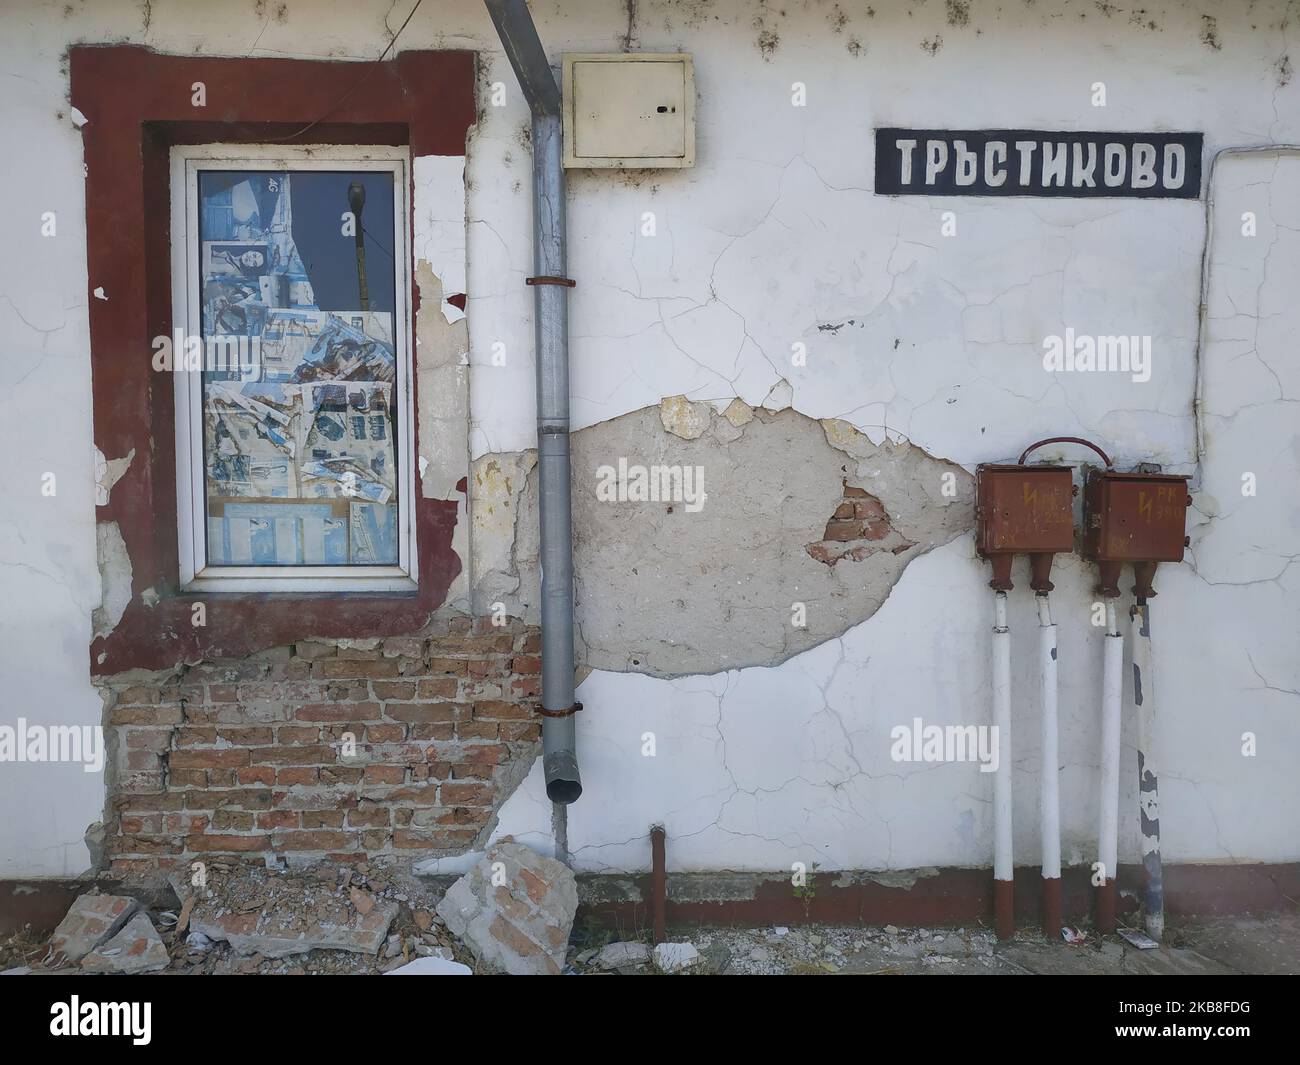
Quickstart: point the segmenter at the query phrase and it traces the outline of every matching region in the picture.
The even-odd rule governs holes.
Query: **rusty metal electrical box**
[[[1048,578],[1053,554],[1071,552],[1074,546],[1073,497],[1074,492],[1071,467],[1050,465],[986,465],[978,466],[976,473],[976,543],[978,553],[992,562],[994,574],[991,587],[1004,591],[1012,589],[1010,574],[1012,558],[1018,554],[1029,554],[1033,573],[1032,586],[1038,591],[1049,591],[1052,586]]]
[[[1109,597],[1119,596],[1118,579],[1120,567],[1128,562],[1135,565],[1139,596],[1151,595],[1150,578],[1157,562],[1182,561],[1187,541],[1185,530],[1186,510],[1191,501],[1187,488],[1188,476],[1150,473],[1092,470],[1087,479],[1084,497],[1085,519],[1082,552],[1085,558],[1099,563],[1101,571],[1100,592]]]

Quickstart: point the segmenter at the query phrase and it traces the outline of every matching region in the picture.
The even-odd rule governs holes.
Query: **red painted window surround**
[[[70,50],[71,103],[84,114],[88,288],[95,444],[108,460],[136,454],[105,505],[97,508],[97,522],[117,522],[132,568],[130,604],[112,634],[95,638],[90,647],[91,673],[103,676],[134,668],[156,669],[204,659],[238,657],[311,635],[358,638],[415,632],[442,603],[462,564],[452,549],[457,503],[416,497],[419,589],[413,594],[347,593],[179,593],[173,392],[170,374],[152,371],[151,337],[172,334],[168,149],[181,143],[319,143],[408,145],[412,155],[464,155],[467,131],[475,119],[475,53],[406,51],[381,64],[287,59],[243,59],[161,55],[136,46],[77,46]],[[206,626],[191,624],[195,602],[206,603]],[[206,107],[192,106],[195,81],[205,85]],[[141,596],[150,588],[160,598],[150,607]],[[102,286],[108,300],[91,295]]]

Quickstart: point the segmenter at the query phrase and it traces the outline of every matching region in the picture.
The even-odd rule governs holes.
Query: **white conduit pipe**
[[[1041,722],[1041,784],[1040,793],[1041,875],[1043,879],[1043,929],[1045,935],[1054,938],[1058,935],[1061,925],[1059,766],[1057,627],[1052,621],[1048,594],[1037,595],[1040,626],[1039,638]]]
[[[1106,608],[1107,629],[1104,646],[1100,766],[1100,815],[1098,860],[1103,881],[1099,886],[1098,903],[1098,930],[1104,934],[1113,933],[1115,922],[1116,877],[1118,858],[1119,773],[1120,765],[1123,639],[1119,631],[1114,602],[1108,600]]]
[[[1011,721],[1010,635],[1007,619],[1007,595],[999,590],[995,595],[995,622],[992,639],[992,677],[993,715],[998,747],[998,767],[994,775],[994,849],[995,927],[999,938],[1008,938],[1014,933],[1013,887]]]
[[[1164,926],[1163,882],[1160,837],[1157,765],[1154,755],[1155,695],[1151,637],[1148,605],[1140,602],[1131,611],[1134,701],[1137,731],[1139,790],[1139,809],[1142,839],[1144,921],[1148,936],[1158,942],[1162,939]]]

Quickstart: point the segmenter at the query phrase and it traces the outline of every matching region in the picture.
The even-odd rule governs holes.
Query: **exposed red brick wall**
[[[304,641],[237,660],[207,662],[161,675],[107,678],[96,682],[105,694],[110,780],[106,852],[113,874],[150,877],[213,854],[238,855],[261,862],[267,856],[361,860],[384,854],[419,856],[462,852],[476,841],[539,741],[540,636],[517,621],[500,628],[459,618],[432,623],[432,634],[336,642]],[[349,757],[344,745],[349,732],[355,739],[355,756]]]
[[[893,530],[889,516],[880,500],[862,488],[848,485],[846,480],[841,499],[826,526],[822,540],[804,546],[807,553],[816,560],[833,567],[839,560],[860,561],[882,550],[898,554],[916,545]]]

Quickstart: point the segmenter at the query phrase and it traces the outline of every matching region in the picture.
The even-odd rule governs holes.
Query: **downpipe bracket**
[[[557,710],[550,710],[540,706],[536,707],[536,712],[541,716],[549,718],[564,718],[569,717],[583,710],[583,704],[580,702],[576,702],[568,708]]]

